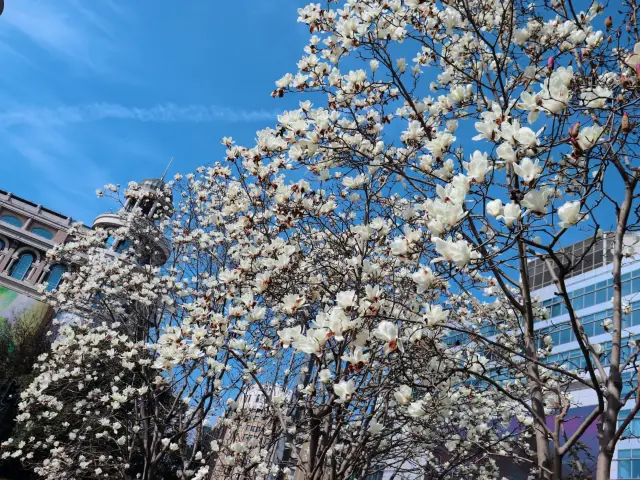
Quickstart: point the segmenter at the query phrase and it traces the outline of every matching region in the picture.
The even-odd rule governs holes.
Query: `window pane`
[[[22,223],[20,219],[12,215],[3,215],[0,219],[1,220],[7,223],[17,227],[21,227]]]
[[[627,479],[631,478],[631,461],[629,460],[619,460],[618,463],[618,477],[621,479]]]
[[[32,228],[31,232],[37,235],[47,239],[53,239],[53,234],[47,230],[42,228]]]
[[[603,322],[596,322],[598,323],[594,323],[594,331],[593,335],[600,335],[606,332],[601,324]]]
[[[584,298],[583,296],[579,296],[572,301],[572,304],[575,310],[579,310],[583,308],[584,308]]]
[[[121,253],[129,249],[133,244],[128,240],[123,240],[125,241],[121,241],[116,250],[119,253]]]
[[[585,256],[582,263],[581,268],[584,270],[589,270],[593,269],[594,264],[593,255],[591,252]]]
[[[67,269],[64,265],[56,265],[51,268],[48,274],[46,279],[47,285],[47,291],[51,291],[58,287],[62,279],[63,274],[65,273]]]
[[[542,273],[538,274],[537,273],[534,277],[534,284],[536,288],[538,288],[542,286]]]
[[[595,300],[595,296],[594,293],[589,293],[584,295],[584,308],[586,308],[594,305]]]
[[[29,271],[34,260],[34,256],[28,253],[26,253],[21,255],[17,261],[14,264],[11,270],[10,276],[19,280],[23,280],[26,278]]]
[[[594,334],[594,324],[595,323],[591,322],[584,325],[583,326],[585,333],[588,336],[593,336]]]

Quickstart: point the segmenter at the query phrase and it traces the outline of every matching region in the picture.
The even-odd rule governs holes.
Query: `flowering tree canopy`
[[[139,457],[142,478],[151,479],[169,452],[178,457],[184,478],[234,478],[282,476],[294,468],[308,478],[361,478],[382,468],[433,478],[498,478],[498,458],[521,460],[539,478],[562,478],[563,458],[573,455],[586,428],[598,422],[597,479],[609,479],[614,447],[640,406],[636,368],[638,350],[626,329],[621,269],[625,257],[634,256],[638,215],[636,162],[640,47],[636,2],[620,2],[611,8],[592,2],[578,6],[569,1],[422,0],[351,0],[309,5],[299,10],[299,20],[309,26],[310,38],[296,71],[277,80],[274,96],[301,95],[300,108],[282,113],[276,125],[258,132],[256,144],[246,148],[225,137],[226,160],[175,180],[154,193],[165,202],[151,220],[134,209],[116,234],[132,243],[119,257],[104,252],[107,232],[98,230],[54,251],[57,260],[74,266],[64,284],[49,296],[53,304],[83,319],[62,328],[50,354],[38,366],[39,375],[23,396],[20,420],[33,435],[6,443],[5,454],[33,462],[40,476],[78,478],[129,475]],[[590,341],[567,289],[566,280],[580,270],[589,253],[606,248],[613,268],[609,350]],[[549,357],[553,339],[533,325],[549,316],[533,294],[537,264],[545,266],[579,346],[579,367]],[[563,433],[568,411],[578,404],[569,391],[575,384],[593,391],[598,403],[571,437]],[[249,420],[245,393],[257,386],[266,400],[260,414],[261,433],[248,440],[240,432]],[[166,242],[171,253],[164,267],[152,267],[148,261],[157,242]],[[576,230],[589,239],[580,253],[561,250],[577,239]],[[618,415],[625,405],[633,413],[619,426]],[[123,194],[142,195],[134,183]],[[634,387],[623,395],[623,380]]]

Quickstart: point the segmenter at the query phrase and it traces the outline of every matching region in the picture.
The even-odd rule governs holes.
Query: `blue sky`
[[[297,98],[272,99],[270,95],[276,79],[295,68],[309,34],[305,26],[297,23],[297,9],[308,2],[301,0],[248,0],[233,2],[194,0],[180,4],[163,0],[138,0],[131,2],[108,0],[8,0],[0,22],[0,146],[0,189],[7,190],[88,223],[109,204],[95,198],[95,190],[107,183],[120,183],[161,175],[170,157],[174,157],[171,173],[190,171],[200,165],[223,159],[224,149],[219,139],[230,135],[242,143],[251,143],[256,130],[273,123],[277,112],[295,106]]]

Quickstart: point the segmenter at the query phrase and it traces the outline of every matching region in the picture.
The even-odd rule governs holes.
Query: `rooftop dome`
[[[163,179],[159,178],[148,178],[150,179],[145,179],[141,181],[139,185],[141,186],[145,186],[151,189],[164,189],[165,183]]]
[[[139,187],[143,189],[147,188],[146,189],[154,191],[159,190],[163,192],[165,188],[166,184],[163,178],[149,178],[143,180],[139,183]],[[172,200],[173,196],[170,192],[169,198]]]

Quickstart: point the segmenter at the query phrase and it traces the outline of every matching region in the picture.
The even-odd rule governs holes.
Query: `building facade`
[[[6,298],[12,297],[11,304],[26,305],[30,303],[26,298],[34,302],[42,299],[41,289],[52,290],[58,287],[68,266],[52,263],[47,257],[47,252],[57,245],[74,240],[68,232],[74,222],[71,217],[58,213],[8,192],[0,190],[0,317],[11,306]],[[128,199],[124,207],[116,212],[103,213],[97,216],[91,227],[86,227],[87,231],[94,228],[101,228],[110,231],[124,226],[126,214],[135,208],[140,208],[145,216],[152,219],[159,209],[167,207],[165,196],[157,192],[164,190],[164,181],[160,179],[148,179],[141,182],[138,187],[142,195]],[[147,260],[140,262],[162,265],[169,256],[169,245],[164,239],[160,239]],[[131,245],[131,241],[110,236],[104,248],[119,253]]]
[[[612,317],[612,303],[613,293],[611,240],[605,233],[590,249],[593,239],[587,239],[573,244],[562,250],[563,254],[572,259],[581,259],[576,269],[566,281],[572,305],[581,321],[586,334],[593,345],[599,344],[604,349],[600,358],[605,370],[608,365],[611,348],[611,339],[606,320]],[[537,322],[535,326],[541,345],[545,336],[551,337],[553,344],[552,351],[545,361],[551,363],[558,362],[584,372],[586,365],[573,331],[566,308],[561,298],[557,296],[551,273],[543,262],[536,259],[529,262],[530,280],[534,294],[550,312],[549,319]],[[633,351],[632,343],[636,338],[640,339],[640,254],[624,260],[622,271],[622,286],[623,302],[630,304],[630,313],[624,316],[623,327],[622,356],[626,359]],[[612,469],[612,478],[622,480],[640,478],[640,416],[631,422],[617,446]],[[592,389],[576,388],[570,392],[579,405],[568,413],[566,427],[569,435],[597,405],[597,397]],[[593,461],[598,455],[597,421],[587,431],[582,438],[587,451],[582,455],[584,463],[592,470],[596,467]],[[623,395],[636,388],[638,380],[634,365],[630,366],[623,374]],[[636,401],[632,398],[620,413],[619,426],[627,416]],[[624,244],[634,244],[636,239],[629,237]]]
[[[20,320],[45,326],[52,318],[54,313],[50,307],[41,301],[42,297],[41,289],[53,290],[60,284],[67,269],[65,265],[52,263],[47,257],[47,252],[55,246],[72,240],[68,232],[73,222],[72,218],[56,212],[0,189],[0,322],[14,323]]]

